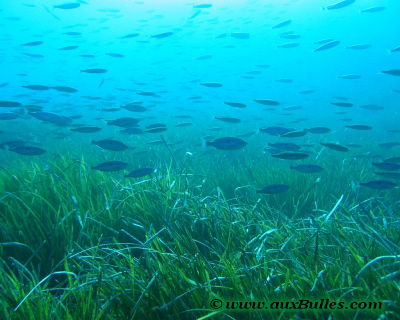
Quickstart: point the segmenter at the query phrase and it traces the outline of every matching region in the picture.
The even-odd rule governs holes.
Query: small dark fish
[[[395,163],[399,163],[400,161],[400,157],[391,157],[393,158],[388,158],[383,160],[383,162]]]
[[[293,143],[268,143],[268,145],[274,147],[276,149],[284,150],[285,151],[298,151],[300,148],[301,147]]]
[[[354,3],[357,0],[344,0],[337,3],[332,4],[327,6],[326,9],[329,10],[340,9],[348,6]]]
[[[165,145],[164,141],[162,140],[154,140],[156,141],[152,141],[145,143],[148,145]]]
[[[272,27],[272,29],[275,29],[283,27],[288,25],[291,24],[292,20],[287,20],[285,21],[280,23]]]
[[[394,172],[376,172],[375,170],[375,174],[380,176],[384,176],[382,177],[398,180],[400,180],[400,173]]]
[[[390,52],[400,52],[400,46],[394,49],[390,50]]]
[[[347,74],[349,75],[344,75],[337,77],[341,79],[351,80],[360,79],[361,77],[360,75],[352,74]]]
[[[214,117],[215,119],[223,122],[232,123],[240,123],[241,121],[240,119],[231,117]]]
[[[341,107],[346,107],[346,108],[355,106],[351,103],[341,102],[331,102],[330,104]]]
[[[400,76],[400,69],[392,69],[390,70],[385,70],[381,71],[382,73],[394,76]]]
[[[43,44],[43,41],[32,41],[34,42],[30,42],[22,44],[20,45],[22,46],[35,46]]]
[[[226,33],[219,35],[214,38],[219,39],[225,38],[229,35]]]
[[[132,112],[144,112],[148,110],[144,107],[140,105],[136,104],[126,104],[128,105],[121,106],[121,108]]]
[[[376,180],[374,181],[369,181],[365,183],[360,183],[360,186],[364,186],[372,189],[383,190],[392,189],[396,187],[398,185],[394,183],[389,181],[381,180]]]
[[[128,117],[125,117],[110,121],[106,124],[110,125],[127,128],[129,127],[133,127],[138,124],[138,122],[141,120],[134,118]]]
[[[0,101],[0,107],[9,108],[15,108],[22,107],[22,104],[18,102],[10,101]]]
[[[44,56],[39,54],[24,53],[23,54],[32,58],[44,58]]]
[[[330,42],[329,42],[325,44],[314,50],[314,52],[322,51],[330,49],[340,44],[340,41],[332,41]]]
[[[288,43],[276,46],[279,48],[294,48],[299,46],[300,44],[301,43],[290,42],[292,43]]]
[[[102,128],[91,126],[84,126],[82,127],[81,127],[70,129],[70,131],[82,133],[92,133],[97,132],[103,129],[100,129]]]
[[[347,97],[337,96],[333,96],[333,98],[344,101],[347,101],[349,99]]]
[[[154,127],[156,128],[152,128],[144,130],[144,133],[158,133],[166,131],[168,129],[165,127]]]
[[[257,133],[254,131],[252,131],[247,133],[241,134],[239,134],[235,137],[241,138],[245,138],[253,136],[253,135]]]
[[[225,138],[220,138],[213,141],[207,141],[203,139],[204,142],[206,142],[202,144],[206,146],[211,146],[217,149],[224,150],[236,150],[244,148],[247,144],[248,143],[239,138],[233,137],[223,137]]]
[[[94,58],[95,56],[94,55],[84,54],[83,55],[79,55],[80,57],[89,58]]]
[[[319,44],[321,45],[326,44],[330,42],[334,41],[334,39],[322,39],[324,40],[320,40],[313,43],[315,44]]]
[[[388,142],[386,143],[382,143],[377,145],[382,148],[389,149],[400,145],[400,143],[398,142]]]
[[[158,123],[154,123],[156,124],[153,124],[146,126],[146,129],[158,128],[162,127],[166,127],[166,125],[164,124]]]
[[[290,131],[292,132],[288,132],[284,134],[280,135],[280,137],[289,138],[293,138],[305,136],[307,133],[307,131]]]
[[[187,127],[193,125],[193,123],[185,122],[186,123],[181,123],[174,126],[176,127]]]
[[[234,38],[239,39],[248,39],[250,38],[250,34],[249,33],[237,32],[233,32],[235,33],[230,33],[229,35]]]
[[[115,112],[120,110],[121,109],[116,107],[114,108],[102,108],[101,111],[108,112]]]
[[[103,149],[113,151],[124,151],[128,149],[129,147],[124,144],[123,142],[115,140],[109,139],[106,139],[97,141],[92,140],[92,144],[96,145]]]
[[[378,7],[373,7],[362,10],[360,11],[366,13],[371,13],[378,12],[382,11],[386,9],[386,7],[382,6],[376,6]]]
[[[245,108],[246,106],[245,104],[236,102],[224,102],[224,104],[226,104],[232,107],[239,108]]]
[[[121,161],[108,161],[110,162],[105,162],[98,165],[94,167],[91,167],[92,170],[96,170],[100,171],[107,172],[119,171],[125,169],[128,165],[129,164]]]
[[[288,133],[288,132],[292,131],[291,129],[280,127],[266,127],[264,128],[260,128],[259,131],[262,132],[272,135],[276,136]]]
[[[30,156],[36,155],[40,155],[45,153],[46,152],[45,150],[38,147],[30,146],[21,146],[14,148],[10,149],[10,151],[23,155],[32,155]]]
[[[80,7],[80,3],[67,3],[65,4],[53,6],[54,9],[74,9]]]
[[[198,84],[206,87],[215,88],[222,87],[223,85],[219,83],[200,83]]]
[[[367,49],[371,47],[371,45],[367,44],[357,44],[359,45],[354,45],[346,47],[346,49],[359,50]]]
[[[158,97],[157,96],[157,94],[153,92],[143,91],[145,92],[136,92],[137,95],[146,96]]]
[[[290,169],[292,169],[302,173],[318,173],[324,170],[323,169],[323,168],[317,165],[309,164],[302,164],[304,165],[300,165],[293,167],[295,166],[290,166]]]
[[[384,109],[385,108],[377,105],[361,105],[360,108],[373,111],[379,111]]]
[[[175,33],[172,32],[165,32],[167,33],[163,33],[151,36],[152,38],[161,39],[171,36]]]
[[[0,120],[14,120],[18,118],[19,116],[18,114],[14,113],[0,113]]]
[[[213,57],[211,56],[213,55],[205,55],[203,56],[198,57],[194,60],[207,60]]]
[[[296,152],[284,152],[286,153],[273,154],[272,157],[285,160],[300,160],[305,159],[309,157],[309,154]]]
[[[124,57],[124,55],[116,53],[104,53],[107,55],[113,57],[120,58]]]
[[[278,154],[282,153],[282,150],[277,149],[273,148],[265,148],[263,149],[266,153],[267,152],[271,154]]]
[[[345,127],[356,130],[359,130],[364,131],[374,129],[370,126],[364,125],[346,125]]]
[[[251,101],[253,101],[260,104],[264,105],[275,106],[280,105],[280,102],[272,100],[264,99],[254,99]]]
[[[106,69],[95,68],[93,69],[87,69],[81,70],[81,72],[93,74],[99,74],[108,72],[108,70]]]
[[[75,46],[68,46],[60,48],[57,50],[63,51],[67,51],[76,49],[80,46],[73,45]]]
[[[134,127],[129,127],[131,128],[126,128],[122,130],[120,130],[121,135],[122,134],[129,135],[139,135],[144,133],[142,129]]]
[[[303,108],[300,106],[290,106],[285,108],[284,108],[281,110],[290,111],[299,110]]]
[[[74,93],[78,92],[78,90],[70,87],[62,86],[54,86],[56,87],[51,87],[51,89],[53,89],[57,91],[68,93]]]
[[[139,36],[139,33],[131,33],[133,34],[128,34],[122,37],[121,39],[126,39],[133,38]]]
[[[288,34],[286,35],[280,35],[281,38],[285,39],[289,39],[293,40],[296,39],[300,39],[301,37],[300,35],[292,34]]]
[[[274,81],[282,83],[291,83],[294,81],[290,79],[277,79]]]
[[[212,4],[201,4],[199,5],[194,5],[193,8],[202,9],[208,8],[212,7]]]
[[[299,92],[299,94],[310,94],[315,92],[316,90],[311,89],[309,90],[304,90]]]
[[[76,36],[81,35],[81,33],[79,32],[66,32],[62,34],[67,35]]]
[[[137,178],[146,176],[151,174],[154,173],[155,169],[150,167],[143,167],[130,172],[129,174],[123,176],[126,178]]]
[[[343,146],[337,144],[331,143],[322,143],[322,142],[319,144],[330,149],[341,152],[345,152],[349,151],[349,149]]]
[[[0,88],[5,87],[8,85],[8,82],[0,84]]]
[[[256,65],[256,67],[266,69],[264,68],[269,68],[270,66],[271,65],[263,64],[261,65]]]
[[[400,170],[400,165],[399,165],[396,163],[383,162],[377,163],[372,162],[372,166],[377,167],[379,169],[386,171],[396,171]]]
[[[24,85],[20,87],[24,87],[24,88],[36,91],[45,91],[50,89],[50,87],[42,85]]]
[[[209,131],[214,131],[212,132],[220,131],[223,129],[220,127],[215,127],[207,129]]]
[[[19,140],[14,140],[12,141],[8,141],[0,143],[0,149],[6,149],[4,150],[12,149],[23,146],[25,145],[25,141]]]
[[[275,185],[270,185],[259,190],[256,190],[256,193],[271,194],[278,194],[287,191],[290,187],[289,185],[283,184],[273,184]]]

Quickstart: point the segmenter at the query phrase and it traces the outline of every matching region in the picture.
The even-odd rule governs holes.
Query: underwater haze
[[[399,268],[400,232],[400,0],[249,0],[198,2],[155,0],[83,0],[71,1],[3,0],[0,4],[0,306],[0,319],[81,320],[160,319],[397,319],[400,314]],[[302,300],[310,301],[304,308],[294,305]],[[264,302],[265,308],[256,307],[255,302]]]

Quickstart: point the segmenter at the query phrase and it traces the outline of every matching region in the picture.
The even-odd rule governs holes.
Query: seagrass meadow
[[[98,0],[49,1],[0,1],[0,245],[0,320],[131,320],[135,319],[174,320],[230,319],[291,320],[400,320],[400,121],[399,112],[400,74],[399,1],[355,0],[224,1]]]

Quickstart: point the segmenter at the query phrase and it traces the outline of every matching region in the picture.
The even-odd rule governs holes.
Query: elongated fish
[[[372,189],[381,190],[386,190],[395,188],[397,185],[398,184],[389,181],[383,180],[377,180],[373,181],[369,181],[365,183],[360,183],[360,186],[364,186]]]
[[[287,191],[290,187],[289,185],[283,184],[273,184],[275,185],[270,185],[259,190],[256,190],[256,193],[271,194],[278,194]]]
[[[14,152],[23,155],[27,155],[31,156],[44,154],[46,152],[45,150],[38,147],[30,146],[21,146],[19,147],[18,147],[10,149],[11,152]]]
[[[294,166],[290,166],[290,169],[295,170],[302,173],[318,173],[324,170],[323,169],[323,168],[317,165],[311,164],[301,164],[303,165]]]
[[[314,50],[314,52],[322,51],[330,49],[340,44],[340,41],[336,40],[337,41],[332,41],[325,44],[321,46]]]
[[[244,148],[247,144],[248,143],[239,138],[233,137],[223,137],[225,138],[220,138],[213,141],[205,141],[203,138],[203,145],[207,146],[211,146],[217,149],[224,150],[236,150]]]
[[[354,3],[355,3],[356,0],[344,0],[337,3],[332,4],[327,6],[326,9],[329,10],[340,9],[348,6]]]
[[[125,169],[128,165],[129,164],[121,161],[108,161],[110,162],[105,162],[93,167],[90,168],[93,170],[95,170],[107,172],[119,171]]]
[[[149,175],[151,175],[155,170],[154,168],[148,167],[142,167],[144,168],[139,168],[130,172],[129,174],[123,176],[126,178],[136,178],[143,177]]]

